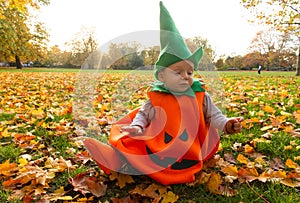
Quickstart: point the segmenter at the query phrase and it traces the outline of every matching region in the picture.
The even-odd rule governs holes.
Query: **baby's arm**
[[[205,116],[206,122],[210,123],[211,126],[220,130],[221,130],[226,133],[230,134],[237,133],[241,132],[242,128],[241,122],[243,121],[243,117],[232,118],[228,118],[216,107],[208,93],[205,93],[204,101],[203,106],[203,111]]]
[[[154,116],[154,109],[150,100],[147,100],[143,106],[140,109],[136,115],[132,122],[129,126],[125,126],[121,128],[122,132],[127,132],[134,135],[139,135],[143,134],[144,130],[149,124]]]

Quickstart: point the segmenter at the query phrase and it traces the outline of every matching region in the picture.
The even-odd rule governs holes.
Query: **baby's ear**
[[[158,75],[158,80],[162,82],[164,82],[164,71],[162,70],[158,72],[157,77]]]

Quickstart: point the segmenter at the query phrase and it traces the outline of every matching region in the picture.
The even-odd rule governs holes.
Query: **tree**
[[[253,52],[257,52],[261,53],[262,56],[266,58],[266,64],[259,64],[265,67],[269,70],[273,67],[284,67],[296,65],[295,61],[296,60],[291,57],[294,56],[290,52],[295,52],[295,44],[289,33],[282,33],[277,31],[271,30],[267,30],[265,31],[261,31],[257,33],[255,37],[252,41],[250,47],[251,51]],[[287,58],[286,55],[290,55]]]
[[[85,27],[81,27],[80,32],[76,33],[74,37],[71,41],[65,44],[69,46],[72,53],[73,61],[72,59],[72,64],[76,66],[81,66],[85,61],[88,57],[92,57],[91,54],[96,50],[98,45],[96,40],[95,37],[95,28],[89,27],[91,28]],[[89,68],[93,68],[95,67],[91,67]]]
[[[48,37],[47,33],[41,22],[35,21],[30,11],[39,10],[41,4],[49,4],[49,0],[20,0],[10,1],[0,0],[0,53],[4,59],[10,61],[14,59],[16,63],[17,68],[22,68],[21,60],[29,58],[37,57],[45,45],[46,47],[46,41]]]
[[[256,22],[270,26],[275,29],[282,32],[287,33],[293,34],[298,40],[298,61],[296,69],[296,75],[300,77],[300,5],[299,0],[260,0],[262,1],[254,0],[241,0],[241,4],[252,13],[256,20]]]
[[[221,58],[220,58],[216,61],[215,65],[218,71],[219,70],[223,70],[224,66],[224,60]]]
[[[260,52],[251,52],[253,53],[249,53],[244,56],[243,61],[243,65],[242,65],[244,68],[252,70],[253,68],[257,68],[260,65],[264,66],[262,65],[266,64],[266,58],[263,56],[262,56]]]
[[[109,47],[108,54],[108,56],[109,60],[107,65],[108,65],[113,69],[135,69],[143,65],[144,59],[144,51],[140,52],[141,44],[140,44],[136,42],[128,42],[124,43],[120,43],[116,44],[117,43],[111,43]]]
[[[202,38],[198,36],[191,38],[186,40],[186,43],[189,48],[191,52],[193,52],[198,48],[201,46],[202,46],[204,51],[204,55],[201,60],[199,65],[202,70],[214,70],[214,66],[212,62],[215,58],[215,52],[212,48],[207,39]]]
[[[154,65],[158,58],[160,51],[160,47],[158,46],[154,46],[147,49],[144,49],[141,54],[144,58],[144,65],[146,66],[150,66],[152,69]]]

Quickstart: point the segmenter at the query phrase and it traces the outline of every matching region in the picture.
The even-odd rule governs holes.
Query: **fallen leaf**
[[[244,155],[241,154],[238,154],[237,161],[239,161],[239,162],[247,165],[250,161],[249,162],[249,158],[248,160]]]
[[[287,167],[294,169],[299,168],[299,165],[290,159],[287,159],[286,163],[285,163]]]
[[[10,160],[6,160],[4,163],[0,164],[0,176],[1,174],[5,176],[11,176],[17,169],[18,171],[17,167],[17,164],[15,163],[10,163]]]
[[[74,191],[78,191],[82,193],[84,195],[88,193],[91,193],[97,197],[99,197],[105,195],[107,187],[106,185],[101,182],[100,182],[94,177],[86,177],[86,174],[77,174],[74,178],[70,178],[69,181],[73,186],[74,187]]]
[[[221,175],[218,173],[212,172],[208,181],[206,184],[206,185],[210,192],[214,193],[215,194],[220,194],[220,190],[219,188],[222,182]]]
[[[161,203],[173,203],[177,201],[179,197],[177,197],[179,196],[175,194],[171,191],[166,192],[168,193],[162,195],[162,199]]]
[[[234,166],[230,165],[221,169],[222,171],[223,172],[229,175],[233,176],[237,176],[238,174],[238,170],[237,166]]]
[[[112,172],[110,176],[109,175],[110,180],[117,180],[117,184],[121,189],[128,183],[134,183],[134,181],[132,177],[130,175],[124,174],[113,172]]]
[[[280,180],[280,184],[281,183],[287,186],[292,187],[300,187],[300,181],[293,179],[282,179],[284,180]]]

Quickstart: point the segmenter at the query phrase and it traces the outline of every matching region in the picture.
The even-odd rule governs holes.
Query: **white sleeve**
[[[224,128],[226,124],[229,119],[224,115],[223,114],[218,107],[216,107],[212,100],[211,96],[206,92],[205,95],[203,103],[203,110],[205,119],[207,123],[210,123],[210,126],[222,131],[223,131]]]
[[[150,100],[147,100],[141,107],[140,109],[133,120],[131,124],[132,125],[136,125],[142,127],[144,129],[148,126],[154,116],[155,112],[155,109],[154,109],[152,104]]]

